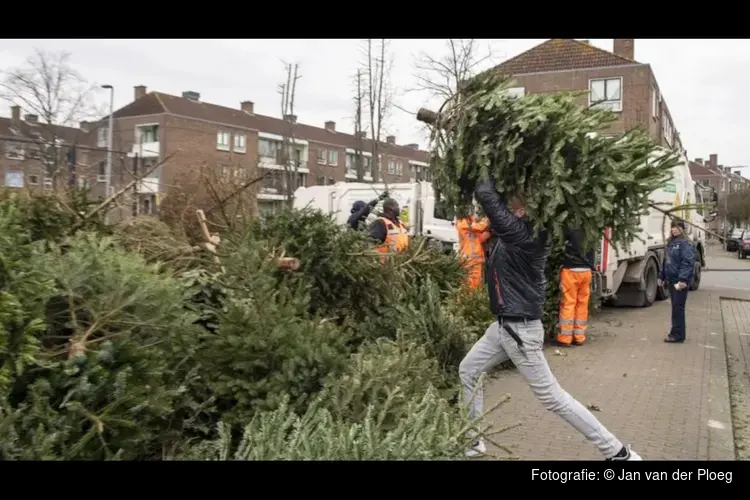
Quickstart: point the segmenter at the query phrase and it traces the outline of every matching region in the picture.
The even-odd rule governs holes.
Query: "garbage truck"
[[[651,193],[649,210],[641,219],[639,239],[631,242],[627,251],[622,243],[610,241],[607,229],[596,254],[596,268],[592,282],[592,299],[617,306],[648,307],[658,300],[669,298],[668,286],[658,286],[658,275],[664,263],[664,255],[671,229],[670,218],[663,212],[681,206],[688,207],[669,214],[686,221],[686,232],[695,249],[694,275],[688,289],[697,290],[700,285],[702,270],[705,266],[706,235],[705,224],[715,218],[716,193],[709,187],[705,187],[695,182],[691,176],[688,158],[682,154],[681,161],[672,169],[673,179]]]

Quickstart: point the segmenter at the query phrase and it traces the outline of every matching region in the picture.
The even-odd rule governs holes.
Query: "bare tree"
[[[423,52],[416,58],[415,65],[417,69],[416,77],[416,85],[413,91],[419,91],[427,93],[429,99],[436,98],[443,100],[451,99],[456,94],[461,83],[474,76],[481,66],[493,60],[492,48],[488,46],[484,52],[476,39],[447,39],[446,44],[446,51],[441,57],[436,57]]]
[[[287,78],[286,83],[279,85],[279,92],[281,96],[281,110],[282,118],[286,123],[285,132],[282,137],[282,147],[277,160],[284,168],[284,184],[286,199],[290,208],[293,204],[293,198],[297,185],[297,181],[301,157],[301,150],[296,147],[295,140],[296,116],[294,112],[294,104],[296,93],[296,83],[302,76],[298,74],[298,64],[285,64]]]
[[[366,104],[369,115],[369,126],[372,160],[372,179],[377,180],[380,173],[380,161],[379,151],[385,126],[385,122],[390,115],[392,104],[392,92],[390,86],[390,74],[393,63],[392,56],[389,51],[389,41],[383,38],[376,42],[371,39],[366,39],[364,47],[365,60],[362,68],[364,75],[364,92],[366,99]]]
[[[30,138],[34,141],[29,156],[40,159],[44,168],[44,178],[51,178],[54,186],[63,165],[75,164],[75,157],[65,145],[74,147],[78,138],[63,137],[60,127],[77,127],[80,121],[97,116],[98,111],[94,103],[94,92],[97,87],[86,80],[70,65],[70,54],[66,52],[46,52],[36,49],[23,66],[0,72],[0,98],[13,106],[18,106],[25,111],[27,115],[33,115],[34,128]]]

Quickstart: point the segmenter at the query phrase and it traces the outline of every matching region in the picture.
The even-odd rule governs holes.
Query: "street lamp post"
[[[108,128],[107,151],[106,169],[105,200],[110,194],[111,173],[112,165],[113,139],[113,103],[114,89],[112,85],[101,85],[102,88],[110,90],[110,100],[109,113]]]

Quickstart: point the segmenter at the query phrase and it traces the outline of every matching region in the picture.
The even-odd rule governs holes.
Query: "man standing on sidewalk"
[[[545,408],[557,414],[592,442],[608,460],[641,460],[640,456],[625,446],[601,424],[589,410],[563,390],[552,373],[543,354],[544,330],[541,319],[546,289],[545,265],[548,253],[546,233],[536,236],[526,216],[522,200],[512,200],[509,207],[496,190],[494,181],[490,179],[479,183],[476,188],[475,196],[489,220],[491,228],[498,239],[489,257],[487,266],[490,307],[497,320],[490,325],[483,336],[460,363],[459,372],[471,420],[483,415],[483,390],[476,386],[480,376],[492,367],[510,359],[527,382],[535,395]],[[467,452],[467,456],[475,456],[486,452],[485,444],[478,439]]]
[[[593,250],[584,255],[582,247],[582,233],[580,229],[565,228],[564,234],[566,241],[563,265],[560,274],[560,283],[562,291],[562,296],[559,317],[559,330],[557,336],[557,343],[563,346],[581,345],[585,342],[588,323],[590,293],[594,256]]]

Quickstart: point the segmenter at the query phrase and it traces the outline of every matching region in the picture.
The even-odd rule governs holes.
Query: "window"
[[[388,173],[392,175],[396,174],[395,173],[395,161],[391,160],[389,160],[388,163]]]
[[[33,185],[35,186],[39,184],[39,176],[37,175],[29,175],[28,178],[28,183],[29,185]]]
[[[24,177],[23,172],[19,171],[5,171],[5,186],[15,188],[24,188]]]
[[[401,176],[403,175],[403,165],[400,161],[396,163],[396,167],[395,171],[396,175]]]
[[[107,147],[108,141],[108,130],[109,132],[108,126],[102,126],[97,129],[97,147]]]
[[[347,154],[346,157],[346,166],[347,170],[355,170],[356,161],[355,160],[355,156],[352,154]]]
[[[154,142],[158,142],[158,125],[142,125],[136,127],[136,140],[139,144],[146,143]]]
[[[227,151],[229,151],[230,147],[230,133],[228,132],[219,131],[217,134],[217,149]]]
[[[263,157],[270,158],[276,160],[277,152],[280,149],[281,145],[278,141],[274,141],[266,139],[259,139],[258,146],[258,154]]]
[[[318,176],[316,179],[316,185],[325,185],[325,177],[323,176]]]
[[[659,113],[659,95],[658,91],[655,86],[652,90],[652,116],[654,119],[658,119]]]
[[[25,149],[23,143],[8,142],[5,146],[5,158],[13,160],[23,160],[25,157]]]
[[[589,105],[606,108],[616,112],[622,111],[622,78],[613,78],[609,79],[604,79],[590,80]]]
[[[328,185],[334,185],[336,182],[334,178],[333,177],[329,177],[328,180]]]
[[[307,174],[302,173],[298,173],[297,175],[296,184],[296,188],[303,187],[307,186]]]
[[[670,117],[665,113],[662,118],[662,127],[663,137],[669,146],[672,146],[673,140],[673,130],[671,121]]]
[[[104,161],[100,161],[97,166],[97,182],[106,182],[107,177],[106,172],[106,164]]]
[[[525,88],[523,87],[513,87],[507,89],[507,92],[510,97],[521,98],[519,97],[524,97],[525,93]]]
[[[334,165],[334,166],[338,164],[338,151],[330,150],[328,152],[328,164],[330,165]]]
[[[372,158],[369,156],[364,156],[362,157],[363,165],[363,175],[367,176],[371,176]]]
[[[321,164],[325,164],[326,162],[327,155],[327,151],[328,150],[319,148],[317,151],[317,163]]]
[[[246,135],[242,134],[235,134],[234,139],[234,151],[240,153],[246,153]]]

